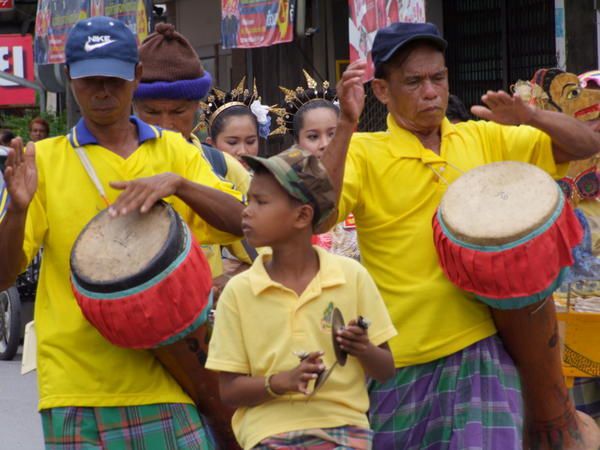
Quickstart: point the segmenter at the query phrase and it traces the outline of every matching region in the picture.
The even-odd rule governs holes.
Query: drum
[[[450,185],[433,219],[434,241],[441,265],[446,276],[461,289],[471,292],[480,300],[490,306],[500,336],[518,368],[521,376],[525,409],[525,446],[542,449],[558,448],[573,449],[597,448],[598,430],[588,417],[576,412],[568,394],[561,368],[561,356],[555,306],[548,298],[561,282],[573,261],[572,250],[583,238],[580,224],[557,184],[549,175],[532,165],[515,162],[500,162],[479,167],[468,172]]]
[[[220,403],[217,374],[204,368],[208,346],[208,317],[212,307],[211,287],[212,281],[208,263],[186,224],[168,203],[159,202],[146,214],[133,213],[112,219],[105,209],[94,217],[78,236],[71,253],[71,284],[78,303],[85,317],[107,340],[116,345],[134,349],[150,349],[195,402],[200,412],[205,415],[220,447],[224,449],[238,448],[230,423],[234,411]]]

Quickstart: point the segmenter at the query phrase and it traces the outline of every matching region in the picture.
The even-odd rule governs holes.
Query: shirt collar
[[[393,136],[394,142],[392,142],[391,150],[394,155],[398,157],[420,159],[426,164],[436,162],[444,162],[443,158],[432,151],[424,147],[419,139],[413,133],[398,125],[392,115],[388,113],[387,120],[388,132]],[[441,125],[441,138],[442,142],[447,139],[450,135],[456,133],[456,127],[444,116]]]
[[[83,118],[81,118],[74,128],[72,128],[68,136],[70,142],[73,147],[79,147],[91,144],[97,144],[98,142],[95,136],[88,129]],[[129,120],[137,126],[139,144],[141,144],[145,141],[161,137],[162,131],[160,128],[147,124],[137,117],[132,115]]]
[[[342,270],[335,260],[336,257],[332,255],[325,250],[318,247],[313,247],[317,252],[319,259],[320,266],[319,271],[316,276],[319,278],[319,286],[321,289],[340,285],[346,283],[346,278]],[[248,271],[249,279],[252,291],[255,296],[259,295],[270,287],[280,288],[284,287],[279,283],[273,281],[266,270],[264,264],[271,257],[272,253],[270,250],[259,255],[252,266]]]

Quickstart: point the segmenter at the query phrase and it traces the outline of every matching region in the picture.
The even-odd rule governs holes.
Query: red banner
[[[295,0],[222,0],[222,10],[221,33],[223,48],[244,48],[265,47],[293,40],[293,24],[295,9]]]
[[[0,12],[10,11],[14,9],[14,0],[0,0]]]
[[[26,35],[0,34],[0,72],[16,76],[30,81],[34,81],[33,46],[32,35]],[[32,88],[27,88],[4,79],[0,79],[0,106],[24,106],[35,105],[35,92]]]
[[[371,51],[373,40],[378,29],[383,28],[395,22],[425,22],[425,9],[424,0],[348,0],[350,13],[349,24],[350,62],[360,59],[368,59],[367,80],[373,79],[374,71],[371,58]]]

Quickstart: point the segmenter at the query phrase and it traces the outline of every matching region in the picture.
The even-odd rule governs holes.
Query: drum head
[[[456,238],[469,243],[485,246],[492,246],[506,244],[522,238],[538,228],[547,221],[557,209],[561,195],[556,183],[547,173],[531,164],[508,161],[488,164],[471,170],[450,185],[441,202],[440,211],[444,224]]]
[[[339,365],[344,366],[346,362],[347,358],[347,353],[341,349],[339,344],[336,338],[336,331],[343,329],[345,323],[341,312],[338,308],[334,308],[331,321],[332,327],[332,341],[336,359]]]
[[[113,292],[131,288],[142,284],[163,271],[176,259],[185,243],[185,239],[181,229],[181,220],[171,207],[160,201],[147,213],[134,212],[113,219],[105,209],[94,217],[82,231],[74,244],[71,254],[71,271],[77,282],[85,288],[94,292]]]

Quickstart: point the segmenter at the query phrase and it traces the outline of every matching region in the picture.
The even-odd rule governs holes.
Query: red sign
[[[14,0],[0,0],[0,11],[4,12],[5,11],[9,11],[14,9]]]
[[[5,73],[29,80],[34,82],[33,44],[31,35],[0,34],[0,72]],[[35,105],[35,92],[32,88],[27,88],[4,79],[0,78],[0,106],[26,106]]]
[[[293,41],[293,28],[295,9],[295,0],[221,0],[222,10],[221,32],[223,48],[245,48],[266,47],[281,43]]]
[[[349,0],[349,24],[350,62],[363,58],[368,61],[366,80],[372,80],[374,73],[371,56],[371,48],[378,29],[385,27],[395,22],[425,22],[425,0]]]

